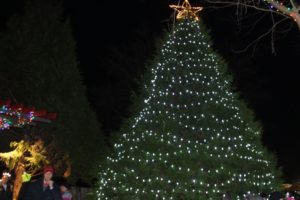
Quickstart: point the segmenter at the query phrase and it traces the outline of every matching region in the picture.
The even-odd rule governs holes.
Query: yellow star
[[[197,22],[199,19],[199,18],[196,13],[202,10],[204,8],[202,7],[192,7],[189,2],[188,0],[184,0],[183,4],[181,6],[175,5],[168,5],[172,8],[178,12],[176,19],[191,18],[195,19]]]

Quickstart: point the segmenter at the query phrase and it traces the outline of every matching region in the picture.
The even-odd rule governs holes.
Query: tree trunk
[[[13,195],[13,200],[17,200],[19,195],[20,190],[23,182],[22,179],[22,174],[23,174],[25,170],[24,168],[23,159],[20,159],[17,164],[17,166],[15,170],[15,175],[16,177],[14,182]]]

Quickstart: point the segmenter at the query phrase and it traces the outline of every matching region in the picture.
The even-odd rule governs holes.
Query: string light
[[[20,104],[18,105],[10,105],[10,100],[6,101],[0,101],[0,130],[8,129],[13,126],[16,127],[21,127],[27,124],[34,125],[36,121],[37,122],[44,122],[48,123],[52,121],[51,120],[56,118],[56,113],[47,113],[45,110],[37,111],[32,107],[22,107],[24,106]]]
[[[22,107],[14,109],[11,108],[5,105],[0,106],[0,130],[7,129],[11,127],[12,126],[20,127],[30,123],[33,121],[34,117],[33,112],[23,112],[23,111]]]
[[[298,21],[296,20],[300,18],[299,13],[299,7],[295,7],[292,5],[287,5],[282,2],[271,0],[263,0],[270,6],[268,7],[272,10],[276,9],[277,12],[280,12],[290,17],[296,22]],[[291,6],[293,7],[288,7]]]

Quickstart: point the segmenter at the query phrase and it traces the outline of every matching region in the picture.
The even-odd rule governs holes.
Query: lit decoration
[[[33,176],[37,175],[37,171],[39,170],[41,165],[48,163],[46,150],[44,146],[44,142],[39,139],[32,143],[23,140],[19,141],[12,141],[10,144],[11,150],[7,152],[1,152],[0,157],[1,161],[7,166],[8,170],[14,172],[13,197],[12,199],[18,199],[19,193],[22,186],[22,183],[27,181]]]
[[[275,11],[280,12],[287,16],[291,17],[297,24],[300,30],[300,7],[294,3],[292,2],[294,1],[287,1],[289,2],[289,6],[288,4],[284,4],[282,0],[282,2],[271,0],[263,0],[270,6],[268,7],[272,10],[277,10]]]
[[[175,5],[171,5],[169,6],[178,12],[178,13],[176,17],[178,19],[193,18],[198,21],[199,20],[199,16],[198,18],[197,13],[203,9],[203,7],[192,7],[189,2],[188,0],[184,0],[183,4],[181,6]]]
[[[221,199],[222,195],[229,192],[234,200],[242,200],[246,195],[264,192],[268,193],[280,186],[280,182],[273,158],[261,144],[261,130],[259,125],[255,123],[250,111],[246,107],[231,90],[231,78],[226,72],[227,66],[221,57],[213,51],[209,35],[195,18],[188,17],[180,20],[166,39],[149,72],[149,80],[145,80],[143,102],[137,104],[140,109],[131,121],[121,129],[122,134],[115,144],[113,151],[99,169],[99,186],[97,192],[97,200],[124,199],[160,199],[164,200],[191,199]]]
[[[292,184],[285,183],[287,184],[282,184],[282,189],[287,190],[292,187]]]
[[[8,101],[0,101],[0,130],[7,129],[13,126],[17,127],[21,127],[27,124],[33,125],[37,122],[44,122],[48,123],[52,121],[51,120],[56,118],[56,113],[47,113],[45,110],[35,111],[35,108],[31,107],[25,107],[21,104],[11,105],[11,100],[6,100]]]
[[[30,174],[26,172],[25,171],[22,175],[22,182],[24,183],[25,182],[29,182],[31,179],[31,174]]]

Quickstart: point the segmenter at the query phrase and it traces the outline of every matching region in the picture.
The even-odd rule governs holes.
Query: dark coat
[[[30,182],[24,182],[21,187],[21,188],[19,192],[18,200],[25,200],[25,196],[29,188],[30,184]]]
[[[12,192],[11,185],[9,184],[7,184],[7,189],[5,190],[3,186],[0,184],[0,200],[12,200]]]
[[[276,192],[271,193],[270,198],[268,199],[273,200],[281,200],[279,199],[284,197],[281,193],[276,191]]]
[[[28,190],[26,192],[25,196],[25,200],[62,200],[60,191],[58,186],[55,183],[52,190],[48,187],[47,186],[44,190],[43,185],[43,177],[34,182],[30,183]]]

